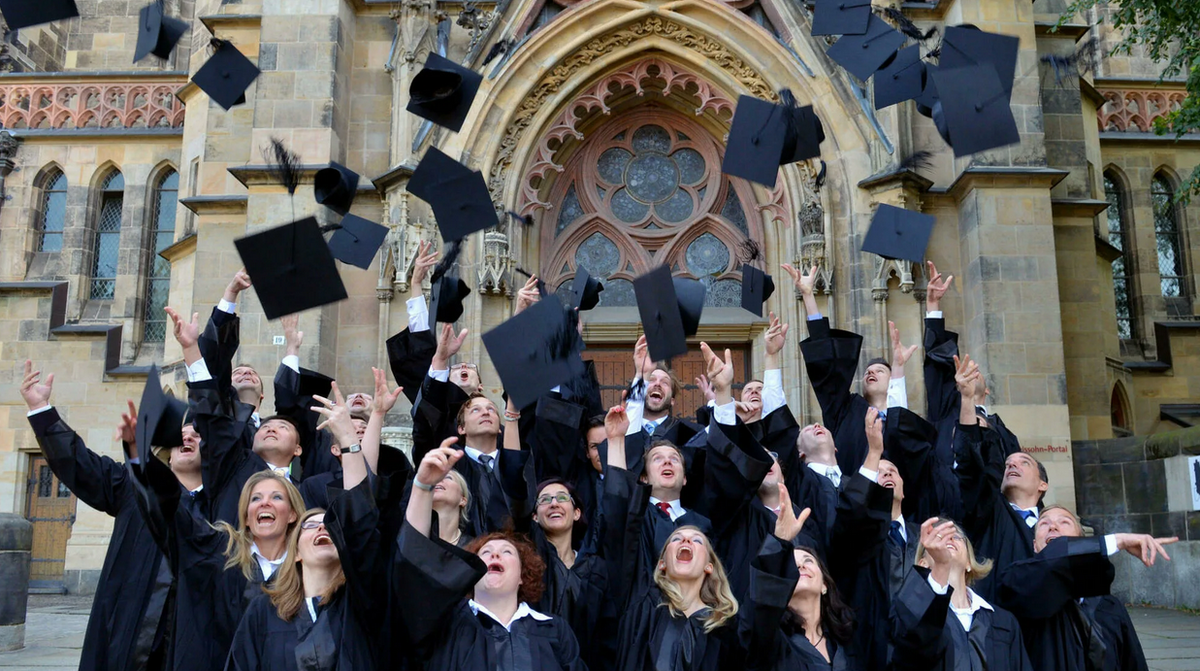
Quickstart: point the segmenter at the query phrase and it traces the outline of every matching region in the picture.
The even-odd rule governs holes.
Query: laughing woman
[[[419,466],[411,492],[392,575],[392,599],[403,606],[397,610],[394,635],[407,637],[417,658],[428,671],[471,669],[491,671],[552,671],[556,669],[583,669],[575,636],[565,621],[533,610],[528,604],[541,598],[544,564],[531,544],[522,537],[504,531],[476,537],[465,550],[431,535],[435,486],[442,481],[464,453],[451,447],[458,438],[451,438],[426,454]]]

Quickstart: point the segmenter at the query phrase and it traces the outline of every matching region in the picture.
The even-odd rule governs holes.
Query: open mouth
[[[675,471],[671,468],[667,468],[662,470],[660,474],[663,479],[673,479],[675,475]]]
[[[445,486],[441,484],[438,484],[433,487],[433,491],[436,492],[442,492],[446,491],[446,490]]]
[[[268,511],[264,511],[259,513],[256,517],[256,521],[260,523],[264,523],[273,522],[277,519],[274,513]]]
[[[560,520],[566,517],[562,511],[556,510],[550,512],[547,516],[547,520]]]
[[[1016,478],[1020,477],[1020,472],[1016,470],[1009,470],[1005,472],[1005,477],[1006,479],[1011,477]]]
[[[196,447],[192,445],[185,444],[179,447],[179,453],[185,455],[190,455],[196,453]]]
[[[653,391],[648,394],[647,398],[650,399],[660,401],[663,399],[663,394],[657,391]]]
[[[501,563],[497,562],[492,562],[487,565],[487,574],[501,574],[505,573],[505,568]]]
[[[313,541],[313,545],[316,546],[332,545],[332,540],[329,535],[325,533],[321,533],[316,536]]]
[[[691,562],[694,556],[694,552],[692,548],[688,546],[681,546],[676,553],[676,558],[677,562],[685,562],[683,563]]]

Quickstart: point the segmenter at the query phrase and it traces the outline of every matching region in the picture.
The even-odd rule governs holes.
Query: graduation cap
[[[814,15],[812,23],[811,35],[815,36],[832,35],[858,35],[866,32],[871,14],[871,8],[872,4],[870,0],[815,0]]]
[[[684,333],[689,336],[695,335],[698,330],[704,305],[706,290],[706,285],[699,280],[673,276],[672,280],[679,309]]]
[[[457,274],[448,272],[432,283],[432,307],[431,312],[435,317],[436,322],[452,323],[458,320],[464,311],[463,300],[470,295],[470,288]]]
[[[568,307],[582,311],[592,310],[598,303],[600,298],[599,294],[605,289],[598,278],[592,276],[585,266],[579,264],[571,289],[571,300]]]
[[[919,95],[914,98],[916,105],[916,109],[921,116],[932,117],[932,107],[938,102],[939,97],[936,85],[934,81],[934,74],[940,70],[939,66],[924,61],[922,66],[924,70],[923,85]]]
[[[752,313],[759,317],[763,316],[762,305],[768,300],[775,290],[775,286],[772,277],[761,270],[748,264],[743,264],[741,269],[742,275],[742,289],[741,306]]]
[[[234,243],[249,275],[267,318],[272,319],[342,300],[348,296],[338,272],[334,258],[315,218],[310,216],[291,223],[275,227],[235,240]]]
[[[246,102],[245,91],[260,74],[260,70],[229,41],[214,38],[211,42],[215,52],[191,79],[194,83],[225,110]]]
[[[823,127],[811,106],[796,107],[790,93],[786,90],[780,93],[785,104],[777,104],[746,95],[740,96],[731,127],[722,163],[722,172],[774,188],[780,166],[820,155],[819,145],[824,139]]]
[[[892,59],[876,72],[873,78],[875,109],[878,110],[907,100],[919,98],[925,88],[926,74],[925,63],[920,59],[920,45],[913,45],[899,50]]]
[[[1016,68],[1020,40],[1014,36],[987,32],[970,25],[950,27],[946,29],[941,46],[939,65],[942,70],[947,70],[979,65],[989,65],[993,66],[1006,96],[1011,97]]]
[[[175,46],[189,27],[185,21],[167,16],[162,3],[156,0],[140,10],[137,40],[133,59],[135,63],[152,53],[162,60],[168,60]]]
[[[346,215],[350,209],[355,197],[360,177],[356,172],[335,162],[331,162],[327,167],[316,172],[314,179],[314,195],[316,202],[330,208],[339,214]]]
[[[9,31],[14,31],[28,27],[80,16],[74,0],[0,0],[0,10]]]
[[[791,123],[787,124],[787,128],[781,164],[792,163],[820,156],[820,143],[824,141],[825,137],[822,123],[811,106],[790,107]]]
[[[182,427],[188,408],[188,403],[165,394],[162,388],[158,367],[151,365],[138,409],[137,425],[135,431],[138,448],[148,454],[153,446],[169,448],[177,447],[183,444]]]
[[[924,260],[926,247],[936,220],[934,216],[885,204],[879,204],[862,244],[862,252],[870,252],[889,259],[902,259],[920,263]]]
[[[299,377],[298,394],[300,398],[315,396],[329,397],[332,389],[332,384],[335,380],[331,377],[317,371],[301,367],[299,368]]]
[[[409,101],[406,110],[456,133],[461,129],[482,81],[482,75],[431,51],[422,70],[413,78],[409,88]]]
[[[428,203],[432,208],[443,239],[447,241],[459,240],[474,232],[498,225],[499,221],[484,179],[480,172],[471,170],[434,147],[429,147],[407,184],[408,191]]]
[[[995,70],[990,64],[948,70],[943,67],[933,75],[939,94],[939,100],[933,109],[933,117],[939,131],[958,157],[1020,142],[1020,134],[1011,110],[1008,96],[1003,89]]]
[[[519,408],[527,407],[552,388],[584,374],[585,367],[579,353],[581,343],[572,319],[559,300],[541,300],[482,336],[484,344],[508,395]]]
[[[878,17],[871,13],[866,33],[859,35],[845,35],[827,50],[827,55],[860,80],[867,81],[906,41],[905,36]]]
[[[352,214],[346,214],[336,228],[328,243],[330,251],[338,261],[367,270],[388,233],[387,227]]]

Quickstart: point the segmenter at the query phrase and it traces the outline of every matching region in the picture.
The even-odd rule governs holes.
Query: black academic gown
[[[1011,506],[1001,492],[1004,464],[1003,449],[995,433],[983,430],[977,425],[958,425],[955,436],[955,451],[958,464],[957,471],[964,510],[963,525],[978,557],[993,559],[998,570],[973,585],[973,589],[991,603],[995,603],[999,573],[1006,566],[1033,556],[1034,531]]]
[[[1148,665],[1134,626],[1123,603],[1111,594],[1101,596],[1084,598],[1081,608],[1084,614],[1099,627],[1106,649],[1106,669],[1114,671],[1148,671]]]
[[[432,330],[413,332],[405,328],[386,341],[386,348],[390,367],[397,385],[403,388],[403,392],[412,404],[416,405],[417,399],[437,348],[436,338]]]
[[[53,408],[29,417],[29,422],[51,469],[59,480],[85,504],[114,518],[114,525],[88,621],[79,668],[84,671],[126,671],[169,668],[169,649],[172,612],[167,608],[173,577],[137,507],[135,487],[125,466],[90,450]]]
[[[1038,555],[1006,565],[1000,564],[998,603],[1018,618],[1033,667],[1039,671],[1094,671],[1136,668],[1117,665],[1120,645],[1111,645],[1105,640],[1104,631],[1078,601],[1108,595],[1116,572],[1106,554],[1103,537],[1075,538],[1062,537],[1051,541]]]
[[[457,417],[462,405],[469,400],[469,395],[455,384],[434,379],[426,374],[421,383],[418,397],[414,402],[412,411],[413,425],[413,463],[418,464],[429,451],[438,447],[443,440],[457,435]]]
[[[856,375],[863,337],[852,332],[830,328],[828,318],[807,321],[810,336],[800,343],[809,379],[821,409],[823,423],[832,432],[837,451],[837,460],[843,473],[854,473],[862,464],[867,454],[867,442],[865,430],[865,420],[870,405],[863,396],[849,391]]]
[[[744,656],[745,668],[754,671],[856,671],[869,668],[862,665],[850,642],[835,640],[828,628],[824,632],[830,657],[828,662],[808,640],[797,618],[787,607],[799,577],[791,544],[769,535],[751,564],[748,594],[740,604],[738,619],[740,650]]]
[[[981,608],[975,612],[969,632],[964,630],[957,617],[950,612],[950,603],[954,590],[951,586],[945,595],[936,594],[928,581],[929,569],[917,566],[907,575],[899,592],[893,602],[892,617],[892,635],[894,647],[892,670],[898,671],[1033,671],[1016,618],[1006,610],[999,608],[992,610]]]
[[[298,428],[302,450],[300,458],[302,477],[306,478],[336,470],[339,466],[338,458],[332,454],[331,447],[333,443],[332,435],[328,431],[316,429],[323,417],[311,409],[318,404],[311,395],[314,387],[323,389],[329,382],[328,378],[314,371],[302,368],[298,372],[290,367],[281,363],[278,367],[274,378],[275,404],[275,414],[289,417]]]
[[[379,517],[369,483],[365,481],[352,490],[335,495],[325,515],[325,525],[337,549],[346,582],[328,603],[319,603],[315,623],[305,603],[290,622],[281,619],[269,598],[263,593],[252,601],[239,625],[231,646],[226,671],[371,671],[377,667],[377,646],[383,642],[378,634],[378,619],[385,601],[386,568],[377,526]]]
[[[906,496],[902,504],[903,514],[910,519],[924,520],[937,516],[961,520],[961,497],[958,479],[952,470],[953,462],[947,463],[938,457],[937,446],[941,440],[939,432],[935,425],[907,409],[898,407],[889,409],[885,423],[885,458],[893,462],[905,484]]]
[[[235,631],[250,601],[261,592],[263,577],[260,567],[255,562],[250,579],[237,567],[225,569],[227,536],[213,527],[189,493],[185,492],[167,466],[155,458],[129,468],[135,476],[138,506],[156,542],[165,554],[176,579],[175,622],[173,644],[173,669],[202,671],[223,669]]]
[[[511,621],[509,631],[486,615],[473,613],[466,599],[476,584],[486,573],[486,567],[477,556],[435,538],[425,537],[406,522],[400,535],[391,577],[391,597],[394,602],[420,606],[396,609],[393,634],[411,641],[412,658],[427,671],[457,671],[463,669],[483,671],[524,671],[585,670],[587,666],[580,660],[578,643],[566,622],[556,616],[542,621],[530,616]]]

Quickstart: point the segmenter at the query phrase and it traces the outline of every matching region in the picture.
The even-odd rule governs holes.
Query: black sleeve
[[[449,417],[448,398],[452,384],[448,382],[443,382],[426,375],[421,384],[419,394],[413,408],[413,463],[418,466],[429,451],[438,447],[443,439],[442,434],[447,422],[454,423],[455,417]]]
[[[829,328],[828,319],[824,318],[808,321],[810,337],[800,343],[809,379],[820,406],[824,425],[837,428],[850,408],[851,388],[858,366],[863,337],[853,333]]]
[[[954,451],[957,464],[956,472],[964,510],[964,525],[973,535],[991,521],[998,498],[1002,496],[1000,489],[1003,475],[1003,459],[997,460],[995,450],[988,446],[982,429],[978,424],[968,425],[959,424],[954,439]]]
[[[603,527],[601,531],[601,553],[605,559],[609,580],[610,592],[619,612],[626,612],[628,605],[652,585],[650,567],[644,566],[642,559],[645,553],[642,547],[646,510],[649,504],[649,487],[639,483],[637,475],[623,469],[606,466],[604,484],[604,504]]]
[[[82,438],[63,421],[55,407],[27,418],[50,468],[60,482],[88,506],[114,517],[118,514],[125,499],[123,493],[128,485],[128,473],[125,467],[108,457],[99,455],[88,449]]]
[[[891,408],[887,414],[884,436],[886,457],[895,464],[910,494],[904,499],[904,514],[918,520],[923,520],[948,513],[952,503],[959,499],[957,478],[952,477],[952,470],[939,468],[935,447],[938,441],[938,432],[934,425],[905,408]]]
[[[924,671],[938,667],[945,655],[949,642],[943,634],[954,588],[948,587],[946,594],[938,595],[928,583],[929,570],[918,566],[907,572],[899,590],[892,600],[891,619],[894,650],[892,661],[896,671]]]
[[[1050,542],[1040,553],[1029,559],[1018,561],[1001,568],[1000,581],[997,597],[999,604],[1020,618],[1043,619],[1056,615],[1069,602],[1077,599],[1108,594],[1115,575],[1113,566],[1106,554],[1104,537],[1073,538],[1061,537]]]
[[[835,575],[850,575],[856,573],[862,565],[868,562],[884,549],[891,520],[892,491],[871,481],[860,473],[855,473],[847,480],[843,480],[843,486],[839,494],[829,549],[829,566]],[[851,596],[843,594],[845,599]]]
[[[202,438],[201,449],[202,480],[209,500],[216,502],[221,492],[231,484],[237,471],[252,454],[252,445],[247,444],[245,425],[234,416],[233,399],[222,398],[215,379],[198,382],[188,382],[189,401],[195,413],[195,428]]]
[[[180,508],[182,487],[168,467],[156,458],[152,458],[137,465],[128,465],[128,481],[134,489],[135,495],[134,499],[152,537],[162,553],[167,557],[173,571],[178,571],[179,553],[176,543],[178,532],[177,524],[187,513]]]
[[[232,386],[232,362],[240,343],[240,319],[235,313],[226,313],[215,306],[197,343],[208,370],[217,384],[217,388],[222,395],[233,397]]]
[[[791,544],[768,535],[750,567],[750,581],[745,603],[740,607],[738,615],[738,631],[741,647],[746,653],[745,666],[749,669],[776,669],[785,648],[789,645],[782,631],[781,625],[788,608],[788,603],[799,577]]]
[[[325,517],[326,526],[339,554],[351,605],[367,623],[373,621],[382,613],[387,598],[381,598],[386,568],[383,562],[379,524],[380,515],[375,503],[372,487],[372,477],[368,476],[354,488],[334,495]]]
[[[403,387],[403,392],[410,402],[415,404],[423,382],[427,374],[436,350],[436,339],[432,330],[413,332],[406,328],[385,341],[390,367],[397,385]]]
[[[269,667],[271,660],[265,659],[264,643],[268,640],[264,615],[266,608],[272,607],[267,595],[260,595],[251,602],[235,631],[225,667],[225,671],[258,671]]]
[[[470,594],[475,584],[488,572],[480,557],[435,538],[425,537],[405,521],[397,541],[398,547],[393,566],[391,585],[391,601],[398,604],[420,604],[420,608],[396,608],[392,611],[404,635],[426,656],[440,645],[451,632],[447,626],[455,608]]]
[[[771,458],[749,431],[739,418],[733,426],[720,424],[714,416],[709,425],[704,463],[704,487],[698,499],[696,508],[712,521],[714,537],[721,537],[738,521],[743,519],[742,513],[754,498],[763,479],[772,466]]]
[[[926,318],[924,340],[924,380],[927,398],[927,419],[935,424],[958,416],[961,402],[955,379],[956,369],[953,358],[958,354],[957,338],[958,334],[945,330],[945,321],[941,318]]]
[[[583,406],[548,395],[538,398],[529,442],[536,476],[539,482],[552,477],[562,478],[574,483],[584,471],[585,466],[590,469],[590,463],[584,464],[580,451],[580,428],[584,410]]]

